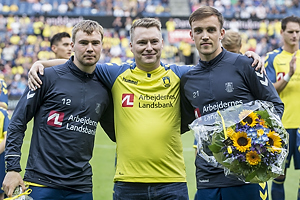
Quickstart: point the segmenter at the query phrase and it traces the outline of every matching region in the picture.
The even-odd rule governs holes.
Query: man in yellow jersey
[[[281,23],[281,33],[283,44],[283,46],[267,54],[265,63],[266,71],[270,79],[273,83],[281,99],[285,105],[285,108],[282,119],[283,124],[289,134],[289,152],[286,164],[286,168],[289,168],[292,156],[294,159],[294,165],[295,169],[300,169],[300,154],[296,142],[297,132],[300,122],[300,105],[299,101],[300,97],[300,53],[299,49],[300,27],[300,18],[295,16],[290,16],[283,19]],[[285,171],[285,175],[280,176],[273,180],[271,191],[272,199],[275,200],[282,200],[285,198],[284,189],[284,183],[286,175],[286,169]],[[300,200],[300,186],[298,192],[298,200]]]
[[[117,160],[116,171],[114,179],[115,184],[113,196],[114,200],[123,199],[123,200],[142,199],[163,199],[165,200],[188,199],[185,168],[183,157],[183,151],[180,134],[181,133],[180,124],[181,119],[180,110],[180,77],[190,69],[190,66],[178,66],[173,64],[167,65],[160,62],[162,47],[163,49],[163,42],[161,30],[161,24],[157,19],[151,18],[143,18],[135,21],[132,26],[130,33],[131,37],[130,44],[131,50],[134,55],[135,62],[131,63],[124,63],[120,65],[114,64],[98,64],[96,68],[96,74],[112,92],[114,104],[114,113],[117,148]],[[37,78],[36,72],[39,65],[35,63],[29,76]],[[42,83],[38,80],[31,79],[29,82],[30,87],[34,89],[33,83]],[[59,64],[51,61],[43,62],[39,62],[49,67],[51,64]]]

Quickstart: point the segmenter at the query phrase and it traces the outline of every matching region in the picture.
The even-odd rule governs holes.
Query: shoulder
[[[275,57],[282,53],[283,49],[281,47],[279,48],[267,53],[265,60],[268,62],[274,60]]]
[[[8,111],[5,109],[1,107],[0,106],[0,110],[1,116],[8,117]]]
[[[169,64],[165,64],[161,63],[161,64],[166,70],[170,70],[172,71],[180,78],[189,71],[195,67],[192,65],[183,65]]]
[[[253,58],[250,58],[244,55],[230,52],[228,51],[226,51],[226,52],[221,63],[222,63],[222,67],[224,67],[223,65],[230,67],[237,66],[240,70],[241,66],[250,66],[253,62]]]

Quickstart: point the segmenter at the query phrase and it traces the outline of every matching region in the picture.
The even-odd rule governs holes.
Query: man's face
[[[288,22],[285,30],[281,32],[285,45],[294,46],[294,45],[298,45],[300,36],[300,27],[298,23],[292,22]]]
[[[74,42],[71,43],[74,53],[74,61],[75,65],[83,71],[86,71],[87,67],[93,67],[92,71],[100,58],[100,57],[102,49],[102,43],[101,38],[102,40],[101,34],[95,31],[91,34],[90,35],[80,30],[76,33],[75,42],[73,43]]]
[[[211,16],[200,20],[196,20],[192,22],[192,30],[190,31],[190,35],[192,39],[194,41],[200,57],[202,61],[208,61],[214,58],[222,51],[221,46],[220,40],[222,39],[225,33],[225,29],[220,29],[220,23],[218,20],[217,16]]]
[[[161,53],[163,46],[163,41],[161,33],[156,27],[151,27],[147,28],[143,27],[136,27],[132,36],[132,40],[130,43],[131,50],[134,55],[135,60],[138,68],[148,72],[153,70],[160,66],[160,62]]]
[[[72,51],[71,42],[71,38],[67,37],[63,37],[57,44],[53,44],[51,48],[52,50],[55,54],[57,59],[69,59],[71,55]]]

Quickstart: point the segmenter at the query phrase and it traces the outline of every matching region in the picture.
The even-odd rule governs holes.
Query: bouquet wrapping
[[[197,143],[198,154],[209,163],[213,166],[223,168],[225,175],[235,175],[240,181],[256,183],[264,182],[277,177],[283,174],[285,162],[288,152],[288,134],[284,128],[279,117],[276,112],[272,103],[258,100],[245,104],[241,104],[197,118],[190,125],[190,129],[193,130]]]

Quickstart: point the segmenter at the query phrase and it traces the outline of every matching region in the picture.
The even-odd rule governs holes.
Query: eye
[[[80,41],[79,44],[86,45],[89,43],[86,41]]]
[[[198,34],[202,32],[202,30],[200,29],[194,29],[194,32]]]
[[[216,29],[214,28],[208,28],[208,32],[212,33],[216,31]]]
[[[100,42],[98,41],[94,41],[96,42],[92,42],[92,46],[93,44],[95,46],[100,44]]]

